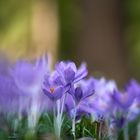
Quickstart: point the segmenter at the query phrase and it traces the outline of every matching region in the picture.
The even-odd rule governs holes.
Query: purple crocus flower
[[[78,82],[82,79],[87,75],[87,70],[84,64],[82,65],[81,65],[80,69],[77,70],[77,69],[74,63],[72,62],[61,62],[56,65],[56,70],[50,75],[46,75],[43,90],[44,92],[51,100],[56,101],[56,114],[54,114],[55,118],[54,121],[56,126],[58,125],[59,127],[55,127],[55,134],[57,135],[58,139],[60,139],[61,125],[62,127],[63,118],[62,114],[63,114],[64,105],[65,101],[66,93],[69,93],[74,90],[73,85]],[[74,89],[76,90],[78,96],[73,96],[77,98],[77,100],[81,98],[82,98],[83,95],[79,95],[84,93],[81,93],[79,88]],[[73,123],[75,122],[75,118],[76,116],[74,115]],[[74,127],[72,129],[74,133]],[[74,110],[74,112],[75,112],[75,108]],[[90,92],[89,94],[91,94]],[[75,103],[74,106],[75,107]],[[74,126],[74,124],[72,125]]]
[[[126,92],[122,93],[118,91],[114,91],[114,93],[112,97],[113,97],[114,101],[115,104],[116,102],[117,106],[118,107],[124,110],[128,109],[133,103],[135,99],[136,95],[135,97],[135,93],[133,94],[129,93],[131,92]]]
[[[117,87],[114,81],[107,81],[106,79],[102,78],[100,79],[94,79],[94,88],[95,92],[94,95],[89,98],[83,103],[82,108],[82,109],[86,111],[94,116],[95,120],[99,120],[106,117],[113,111],[114,107],[114,103],[112,99],[112,96],[113,92]]]
[[[28,115],[28,127],[30,128],[34,128],[38,120],[41,113],[44,109],[44,103],[45,101],[48,105],[49,101],[48,98],[44,98],[45,95],[42,92],[42,86],[45,74],[48,73],[48,64],[44,55],[42,58],[38,59],[35,63],[31,63],[27,61],[18,61],[15,66],[11,69],[10,74],[11,74],[18,89],[21,91],[20,96],[20,107],[19,114],[21,114],[21,113],[24,108]],[[20,117],[20,115],[18,116]]]
[[[93,95],[94,93],[94,80],[91,78],[87,80],[81,80],[76,86],[74,90],[74,93],[73,91],[70,93],[73,97],[76,103],[78,103],[83,100]]]
[[[127,92],[131,92],[131,94],[136,94],[136,96],[140,96],[140,85],[136,80],[132,79],[126,86],[125,88]]]
[[[66,91],[65,87],[62,85],[61,85],[59,81],[60,81],[59,77],[60,77],[56,71],[54,72],[50,75],[46,75],[45,78],[44,84],[43,86],[43,90],[46,95],[53,101],[60,99]]]
[[[111,115],[110,116],[110,124],[116,126],[116,128],[120,128],[122,127],[130,121],[134,119],[135,117],[136,119],[136,114],[138,113],[135,104],[136,106],[137,98],[140,96],[138,96],[140,92],[140,90],[139,86],[137,82],[133,80],[133,81],[130,82],[126,87],[124,91],[121,91],[115,90],[112,96],[113,100],[114,100],[115,108]]]
[[[27,61],[18,61],[14,67],[11,71],[11,75],[12,75],[19,89],[23,91],[26,94],[30,93],[29,94],[33,93],[34,94],[38,93],[39,90],[41,90],[41,87],[45,73],[48,72],[48,66],[45,56],[41,58],[42,59],[37,60],[35,64],[30,63]]]
[[[109,124],[110,126],[114,126],[116,129],[121,128],[124,126],[127,121],[127,117],[130,105],[131,106],[133,102],[133,98],[134,99],[133,97],[131,101],[131,97],[129,97],[127,93],[122,93],[119,91],[114,91],[113,95],[112,96],[112,97],[115,107],[114,109],[107,119],[109,120]]]
[[[135,97],[135,101],[140,105],[140,85],[137,81],[133,79],[133,80],[130,81],[128,85],[127,83],[125,90],[126,88],[126,92],[131,96]]]
[[[130,109],[134,104],[135,103],[139,100],[137,100],[139,97],[140,91],[140,87],[137,82],[133,80],[134,81],[132,81],[126,86],[125,90],[121,92],[122,91],[116,90],[115,90],[112,96],[113,99],[115,104],[116,104],[117,111],[118,110],[120,110],[124,113],[122,114],[126,114],[123,112],[127,112],[128,113]]]
[[[94,80],[91,78],[87,79],[89,80],[82,80],[77,84],[75,85],[74,90],[71,90],[73,91],[69,94],[68,95],[68,99],[66,101],[66,107],[68,111],[70,114],[70,116],[73,116],[74,112],[77,113],[74,115],[79,116],[80,116],[86,112],[86,110],[83,110],[82,106],[87,100],[89,98],[94,94]]]
[[[71,62],[61,62],[57,64],[56,65],[56,69],[52,74],[48,74],[45,76],[44,87],[43,85],[43,90],[46,95],[53,100],[57,100],[61,98],[62,97],[64,93],[68,92],[70,89],[70,92],[73,88],[73,84],[76,82],[77,82],[83,78],[87,75],[87,70],[84,64],[77,70],[75,63]]]
[[[134,80],[131,80],[129,84],[127,84],[126,88],[126,92],[130,95],[131,95],[130,98],[132,97],[131,96],[136,96],[135,97],[135,99],[134,99],[132,104],[129,109],[128,116],[128,120],[134,120],[140,113],[140,85],[137,81],[133,79]]]
[[[87,112],[82,110],[81,107],[82,102],[83,102],[88,98],[94,94],[94,88],[93,79],[88,79],[90,80],[82,80],[76,84],[72,86],[71,85],[72,89],[73,90],[69,90],[70,95],[69,93],[67,96],[65,104],[66,108],[66,109],[69,115],[72,119],[72,133],[75,138],[75,126],[76,120],[82,119],[81,118],[81,116],[85,114],[87,115]]]

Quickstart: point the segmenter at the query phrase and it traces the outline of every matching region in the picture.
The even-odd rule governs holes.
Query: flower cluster
[[[104,78],[96,78],[92,77],[86,78],[88,71],[84,62],[78,69],[74,62],[68,61],[62,61],[56,64],[54,70],[50,71],[47,57],[44,56],[35,62],[31,62],[23,60],[16,62],[16,64],[12,65],[7,61],[5,59],[0,61],[0,115],[5,116],[13,114],[16,116],[16,120],[20,121],[23,117],[27,116],[27,121],[28,129],[34,130],[38,124],[41,116],[45,112],[51,112],[54,117],[54,133],[59,140],[61,137],[63,121],[64,121],[64,114],[66,114],[71,121],[71,132],[75,140],[76,138],[76,125],[84,116],[88,119],[92,118],[92,122],[96,122],[101,125],[104,121],[104,128],[107,128],[108,136],[109,137],[117,133],[119,129],[123,128],[127,128],[128,124],[138,118],[140,114],[140,84],[135,80],[131,80],[129,84],[128,83],[122,91],[117,86],[116,82],[112,80],[107,80]],[[1,121],[0,128],[4,127]]]

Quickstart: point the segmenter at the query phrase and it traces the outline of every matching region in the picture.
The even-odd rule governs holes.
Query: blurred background
[[[108,78],[115,79],[119,84],[121,86],[131,78],[135,78],[140,81],[140,0],[66,0],[0,0],[0,54],[8,56],[13,61],[21,58],[28,59],[33,59],[47,52],[52,58],[53,63],[59,60],[72,60],[79,64],[83,61],[87,63],[90,75],[91,73],[98,77],[103,75]]]

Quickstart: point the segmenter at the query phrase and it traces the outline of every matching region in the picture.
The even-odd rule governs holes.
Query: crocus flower
[[[89,98],[84,102],[83,101],[82,109],[93,115],[95,120],[99,120],[106,117],[111,113],[114,108],[114,103],[112,97],[113,91],[118,88],[117,87],[114,81],[107,81],[105,78],[97,79],[94,78],[94,95]]]
[[[115,105],[114,109],[112,110],[112,112],[109,114],[108,118],[105,119],[108,120],[108,125],[110,128],[113,129],[112,127],[114,127],[115,130],[118,131],[118,129],[119,129],[125,126],[124,125],[127,123],[127,115],[128,115],[129,108],[130,107],[128,102],[124,102],[122,103],[122,101],[123,99],[122,98],[121,99],[118,96],[121,96],[117,94],[123,94],[118,92],[115,92],[115,95],[112,96],[117,96],[115,98],[119,98],[116,101],[114,100],[114,102],[113,102]],[[128,104],[128,107],[127,107],[127,104]],[[118,101],[120,99],[120,101]],[[114,99],[114,97],[113,98]],[[119,104],[119,103],[121,103]]]
[[[127,85],[124,91],[115,90],[112,96],[113,100],[114,100],[114,104],[116,104],[114,110],[111,115],[110,117],[111,123],[110,121],[111,126],[113,123],[115,127],[116,125],[116,128],[120,128],[122,127],[130,121],[134,119],[136,116],[137,115],[133,112],[135,112],[136,108],[134,108],[135,105],[134,104],[136,103],[136,99],[138,96],[139,92],[139,88],[138,83],[134,82],[136,81],[131,81],[131,83]]]
[[[136,117],[137,119],[137,117],[140,113],[140,84],[135,80],[131,80],[129,84],[128,83],[126,87],[126,91],[130,96],[131,99],[131,96],[135,96],[135,99],[134,99],[132,104],[129,109],[128,116],[128,120],[134,120]]]
[[[87,101],[87,99],[91,97],[94,93],[94,82],[92,78],[87,79],[89,80],[82,80],[77,84],[75,86],[73,91],[72,89],[72,92],[67,96],[68,100],[67,98],[65,105],[66,103],[66,107],[68,111],[69,112],[71,117],[74,115],[71,115],[75,113],[74,112],[75,109],[76,117],[78,116],[82,116],[86,111],[82,109],[82,107],[83,103]]]
[[[82,80],[75,86],[74,93],[73,91],[70,93],[73,97],[76,103],[78,103],[83,100],[93,95],[94,93],[94,80],[91,78],[87,80]]]
[[[133,103],[135,99],[136,95],[135,97],[135,94],[130,94],[132,93],[126,92],[122,93],[118,91],[114,91],[114,93],[112,97],[113,97],[114,101],[115,104],[116,102],[117,106],[118,107],[124,110],[128,109]]]
[[[47,72],[48,74],[48,64],[44,55],[42,58],[38,59],[35,63],[31,63],[27,61],[18,61],[14,67],[12,68],[10,72],[13,78],[16,85],[21,92],[20,99],[20,106],[19,115],[23,108],[26,108],[26,112],[28,113],[28,127],[30,128],[34,128],[40,115],[42,110],[44,110],[44,106],[41,104],[44,104],[44,100],[45,102],[49,102],[47,98],[44,98],[44,94],[42,92],[42,85],[44,78],[44,76]]]
[[[129,113],[131,107],[134,106],[134,102],[135,104],[139,96],[137,95],[139,95],[140,87],[137,85],[139,84],[134,81],[131,81],[130,84],[127,85],[124,91],[115,90],[112,96],[113,100],[114,100],[114,104],[116,104],[116,110],[120,112],[122,112],[122,114],[128,114],[128,111]]]
[[[58,73],[56,71],[54,72],[50,75],[46,75],[45,78],[43,86],[43,90],[46,95],[53,101],[55,101],[59,99],[63,96],[66,91],[65,87],[59,83],[59,79],[60,81]]]
[[[49,72],[48,71],[48,65],[46,59],[45,61],[45,57],[41,57],[43,58],[37,60],[35,64],[31,63],[27,61],[18,61],[14,67],[15,68],[11,69],[11,74],[13,77],[16,83],[20,90],[21,89],[24,93],[28,94],[28,93],[32,94],[30,93],[36,94],[41,88],[41,87],[45,73]]]
[[[45,80],[43,90],[46,95],[53,100],[56,100],[62,97],[63,94],[73,89],[73,85],[76,81],[77,82],[83,78],[87,75],[87,70],[84,64],[77,70],[75,63],[71,62],[61,62],[57,64],[56,65],[56,70],[51,74],[49,74],[45,76]]]
[[[138,98],[140,95],[140,85],[136,80],[132,79],[126,86],[125,88],[128,93],[129,91],[129,94],[136,95]]]
[[[81,108],[82,101],[83,102],[88,98],[94,94],[94,90],[93,79],[89,79],[87,80],[82,80],[76,84],[72,86],[71,85],[72,89],[73,90],[69,90],[69,93],[67,97],[69,96],[69,97],[66,101],[65,105],[68,112],[68,113],[72,119],[72,133],[75,139],[75,124],[77,119],[81,119],[81,116],[85,114],[85,110],[84,112]],[[71,95],[71,99],[70,97]]]

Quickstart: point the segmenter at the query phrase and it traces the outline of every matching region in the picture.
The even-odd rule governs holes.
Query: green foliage
[[[51,135],[49,134],[53,135],[55,134],[54,129],[54,123],[53,125],[54,121],[54,118],[52,113],[43,113],[38,123],[37,130],[37,134],[39,138],[43,136],[44,135]],[[71,122],[69,118],[68,118],[66,114],[65,113],[63,117],[64,117],[62,128],[61,137],[63,139],[68,139],[69,136],[70,138],[71,126]]]
[[[95,138],[96,137],[97,139],[96,135],[97,129],[97,122],[93,123],[91,121],[91,119],[90,119],[85,116],[83,116],[81,120],[79,120],[81,121],[76,124],[76,138],[86,137],[90,137]]]
[[[54,135],[53,120],[54,122],[53,114],[51,113],[46,113],[46,112],[42,114],[36,127],[34,130],[30,130],[28,127],[27,116],[25,116],[20,120],[16,119],[19,117],[15,115],[5,116],[1,117],[0,124],[1,124],[0,131],[0,139],[9,140],[40,140],[44,136]],[[77,138],[86,137],[93,137],[93,139],[96,135],[96,131],[97,127],[96,128],[96,123],[92,124],[90,119],[83,117],[81,121],[76,124],[76,136]],[[72,136],[71,130],[72,126],[71,125],[72,123],[70,118],[65,114],[64,115],[64,119],[62,127],[61,138],[65,140],[66,139],[73,139],[73,134]]]
[[[0,131],[0,139],[9,140],[13,139],[16,140],[20,140],[18,139],[22,140],[25,133],[26,133],[27,129],[27,119],[26,117],[21,119],[22,120],[18,120],[18,116],[14,114],[9,115],[5,114],[6,115],[1,115],[0,126],[1,124]]]
[[[124,9],[123,9],[125,13],[123,14],[125,15],[123,21],[124,19],[125,27],[125,36],[126,48],[128,52],[128,62],[129,68],[132,72],[133,76],[138,78],[139,80],[140,78],[140,72],[139,74],[140,68],[140,36],[140,1],[138,0],[126,0],[128,1],[124,1]]]
[[[53,132],[53,114],[51,113],[43,113],[41,117],[40,118],[39,123],[38,121],[37,132],[39,136],[44,135],[47,133],[49,134]]]
[[[28,9],[24,7],[27,7],[27,4],[29,4],[29,1],[25,0],[19,0],[21,1],[17,0],[0,0],[0,30],[1,32],[7,30],[8,27],[9,29],[9,26],[14,20],[16,16],[20,13],[22,13],[23,10]]]
[[[128,130],[128,136],[130,140],[133,139],[131,140],[136,140],[137,139],[137,135],[138,125],[140,122],[140,117],[139,115],[136,119],[128,123],[128,126],[125,126],[122,128],[118,130],[118,139],[116,140],[124,140],[124,132],[126,128],[127,127],[129,128],[127,128]]]
[[[8,115],[1,115],[0,122],[0,140],[42,140],[42,139],[45,135],[46,137],[50,136],[50,135],[54,137],[54,128],[53,124],[54,118],[52,113],[43,112],[41,116],[38,122],[38,123],[34,129],[34,130],[28,128],[28,119],[26,115],[20,120],[19,120],[17,115],[13,114],[6,116]],[[92,122],[91,118],[87,118],[86,116],[83,116],[81,120],[76,123],[76,139],[78,139],[84,137],[89,137],[98,140],[109,140],[108,133],[106,129],[104,131],[105,124],[102,122]],[[65,114],[64,115],[64,120],[63,122],[61,136],[62,140],[71,140],[73,139],[72,130],[71,132],[72,126],[72,122],[70,118]],[[140,115],[138,118],[128,124],[128,133],[129,139],[136,139],[137,135],[137,128],[140,121]],[[125,127],[121,129],[118,129],[118,133],[116,130],[115,135],[116,136],[118,136],[117,140],[124,140],[124,133]],[[101,124],[103,125],[102,129],[100,129]]]

